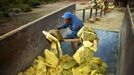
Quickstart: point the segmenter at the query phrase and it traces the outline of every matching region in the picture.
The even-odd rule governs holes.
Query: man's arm
[[[61,26],[57,28],[59,29],[64,29],[68,27],[68,24],[64,24]]]
[[[73,27],[72,31],[77,32],[78,32],[81,27],[79,26],[81,25],[73,25]]]
[[[77,32],[73,31],[72,31],[64,37],[66,38],[64,39],[73,39],[77,36]]]

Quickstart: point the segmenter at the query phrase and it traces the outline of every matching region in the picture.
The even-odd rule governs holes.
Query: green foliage
[[[32,11],[32,9],[30,5],[26,4],[25,4],[20,7],[21,9],[21,11],[26,12]]]
[[[7,11],[11,12],[18,13],[22,12],[21,11],[21,9],[19,8],[11,8]]]
[[[47,1],[47,3],[59,1],[60,0],[45,0],[46,3]]]
[[[8,12],[4,11],[0,11],[0,17],[9,17],[9,16]]]
[[[30,6],[34,8],[38,6],[39,4],[40,6],[40,2],[37,0],[29,0],[28,3]]]

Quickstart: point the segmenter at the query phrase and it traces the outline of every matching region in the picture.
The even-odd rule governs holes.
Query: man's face
[[[64,23],[71,23],[71,18],[66,18],[65,20],[64,18]]]

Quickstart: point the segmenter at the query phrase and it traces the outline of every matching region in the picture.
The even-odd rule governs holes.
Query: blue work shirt
[[[72,23],[65,23],[60,27],[58,28],[63,29],[64,29],[68,27],[70,27],[68,28],[72,31],[71,32],[67,34],[65,38],[72,39],[76,37],[79,30],[83,27],[83,23],[78,17],[73,14],[72,15]]]

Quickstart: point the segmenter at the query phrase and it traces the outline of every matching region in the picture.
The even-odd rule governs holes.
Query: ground
[[[96,29],[99,29],[111,31],[115,31],[119,32],[122,24],[123,19],[125,14],[122,12],[118,11],[118,9],[114,9],[111,13],[108,13],[104,16],[100,18],[102,19],[99,21],[94,22],[96,23],[85,23],[88,24],[92,27]]]

